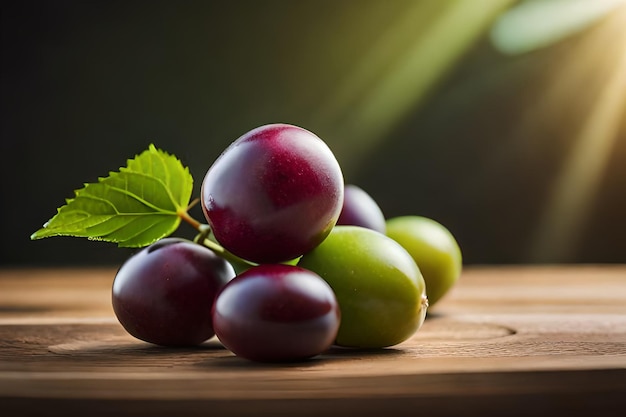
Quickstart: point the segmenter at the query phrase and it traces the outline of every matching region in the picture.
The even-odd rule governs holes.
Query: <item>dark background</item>
[[[489,263],[601,263],[626,262],[626,112],[619,97],[626,94],[623,83],[611,88],[618,127],[610,134],[612,141],[596,180],[580,199],[565,200],[584,205],[583,215],[550,233],[551,219],[567,218],[571,205],[562,203],[546,218],[550,202],[575,142],[605,98],[607,80],[613,79],[625,50],[626,33],[602,38],[603,28],[615,18],[608,14],[588,28],[550,46],[511,56],[498,51],[490,40],[488,26],[454,55],[455,59],[409,99],[414,83],[393,91],[399,98],[376,99],[376,88],[402,79],[396,69],[421,46],[412,47],[417,40],[428,40],[446,2],[288,0],[215,2],[105,1],[26,1],[2,3],[1,157],[0,264],[7,266],[118,264],[132,252],[109,244],[73,238],[53,238],[30,242],[29,235],[51,217],[75,189],[119,167],[151,143],[180,157],[194,175],[196,191],[206,170],[228,144],[249,129],[271,122],[295,123],[316,133],[328,143],[345,169],[346,181],[364,187],[379,203],[386,215],[419,214],[434,218],[448,227],[460,242],[466,264]],[[399,30],[415,7],[421,7],[412,33]],[[416,78],[437,62],[425,57],[416,66]],[[339,99],[350,83],[361,86],[349,101]],[[370,103],[386,123],[380,124],[364,110]],[[191,237],[193,231],[184,224],[176,234]],[[452,46],[442,42],[440,51],[447,52]],[[391,104],[405,103],[399,110]],[[201,219],[198,208],[191,213]]]

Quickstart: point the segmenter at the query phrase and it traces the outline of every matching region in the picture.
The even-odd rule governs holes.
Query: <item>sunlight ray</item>
[[[620,11],[620,19],[614,20],[612,29],[619,29],[619,33],[607,32],[611,36],[618,36],[623,41],[615,43],[620,49],[604,49],[605,54],[614,54],[617,58],[612,70],[612,74],[606,81],[600,95],[591,108],[588,118],[584,122],[566,158],[560,173],[553,183],[553,191],[545,208],[544,213],[537,226],[530,248],[530,259],[535,262],[564,262],[572,260],[581,231],[591,207],[620,126],[626,110],[626,37],[623,29],[626,24],[626,7]],[[606,44],[598,44],[597,49],[606,48]]]
[[[387,68],[375,76],[369,66],[383,55],[382,51],[393,48],[400,34],[393,33],[384,38],[364,60],[356,65],[349,77],[354,77],[345,90],[341,90],[322,107],[333,110],[320,113],[325,115],[319,123],[329,123],[333,126],[327,130],[333,131],[338,139],[334,150],[340,160],[345,173],[349,175],[387,132],[413,108],[418,104],[471,45],[482,35],[498,13],[505,9],[514,0],[493,0],[481,7],[476,7],[473,2],[463,1],[442,2],[446,6],[433,16],[433,20],[424,29],[416,19],[409,34],[414,37],[396,61],[386,62]],[[403,35],[407,28],[406,19],[399,29]],[[406,15],[413,17],[415,10]]]
[[[521,3],[510,9],[497,20],[490,33],[493,44],[499,51],[509,54],[517,54],[527,52],[550,45],[588,27],[610,12],[624,4],[626,0],[529,0]]]

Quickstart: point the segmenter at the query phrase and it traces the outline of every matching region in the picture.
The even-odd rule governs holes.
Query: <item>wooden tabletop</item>
[[[423,327],[409,340],[390,349],[366,351],[335,349],[306,362],[278,365],[252,363],[234,356],[214,339],[197,348],[174,349],[154,346],[134,339],[118,324],[111,307],[110,292],[115,269],[0,269],[0,416],[82,415],[219,416],[257,415],[282,416],[418,416],[553,415],[557,412],[589,416],[622,415],[626,409],[626,265],[609,266],[499,267],[467,267],[456,287],[432,309]]]

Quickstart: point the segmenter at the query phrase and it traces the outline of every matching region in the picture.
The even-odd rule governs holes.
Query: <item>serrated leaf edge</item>
[[[189,182],[189,192],[193,189],[193,180],[188,167],[183,164],[178,157],[157,148],[152,142],[146,150],[137,154],[132,158],[127,158],[125,167],[120,167],[119,171],[109,171],[109,177],[125,172],[153,179],[162,185],[176,211],[165,210],[154,205],[132,192],[103,183],[108,177],[98,177],[98,182],[105,187],[127,195],[155,211],[147,213],[128,213],[120,212],[118,208],[108,200],[83,193],[91,183],[83,183],[83,188],[74,190],[74,198],[65,198],[65,204],[57,209],[57,213],[45,223],[43,227],[33,233],[30,237],[33,240],[56,236],[86,237],[90,241],[104,241],[116,243],[121,247],[143,247],[168,235],[179,226],[181,219],[179,215],[179,210],[185,210],[187,206],[186,202],[176,200],[172,194],[169,185],[161,179],[130,168],[131,162],[146,152],[155,153],[163,166],[163,170],[167,176],[167,181],[171,178],[165,158],[173,158],[179,163],[184,175]],[[88,230],[109,220],[116,216],[144,216],[176,216],[172,225],[170,232],[161,233],[157,238],[153,238],[152,242],[127,245],[123,242],[134,240],[138,236],[150,230],[151,226],[142,230],[123,241],[118,241],[105,238],[127,225],[122,226],[105,234],[93,236],[87,236]],[[50,224],[58,214],[78,197],[101,201],[111,206],[115,214],[87,228],[78,228],[74,230],[67,230],[68,224],[63,225],[64,231],[53,231],[60,228],[49,228]],[[83,212],[89,217],[91,213],[81,210],[76,210],[77,214]],[[185,197],[184,192],[181,198]]]

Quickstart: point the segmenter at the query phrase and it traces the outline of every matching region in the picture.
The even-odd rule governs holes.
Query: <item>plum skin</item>
[[[329,348],[335,339],[340,323],[341,315],[335,295],[329,285],[313,272],[294,266],[278,264],[267,264],[254,267],[239,275],[225,286],[218,295],[212,313],[215,332],[222,344],[238,356],[254,361],[267,362],[279,362],[304,360],[320,354]]]
[[[386,234],[386,224],[384,215],[380,207],[374,199],[363,189],[353,184],[347,184],[344,188],[344,201],[342,211],[336,225],[351,225],[364,227]]]
[[[462,253],[458,243],[450,231],[440,223],[432,219],[422,216],[409,215],[391,218],[387,220],[387,235],[396,241],[406,249],[413,258],[420,269],[426,283],[426,290],[430,305],[434,305],[448,293],[458,280],[462,272]]]
[[[339,165],[330,148],[316,135],[299,127],[286,124],[271,124],[256,128],[245,134],[232,143],[211,166],[204,178],[201,191],[201,199],[203,211],[217,241],[229,251],[242,258],[257,263],[276,263],[294,259],[309,251],[322,242],[336,223],[342,208],[344,191],[343,176]]]
[[[342,313],[342,318],[335,344],[342,347],[363,348],[381,348],[396,345],[411,337],[421,326],[424,321],[428,304],[426,298],[425,283],[418,267],[408,252],[399,244],[390,238],[373,230],[357,226],[340,225],[335,227],[327,239],[316,248],[301,258],[297,265],[314,272],[327,281],[335,293]]]
[[[112,302],[114,311],[119,321],[129,334],[141,340],[162,346],[191,346],[199,344],[214,336],[214,332],[211,320],[211,309],[216,296],[220,289],[235,276],[232,266],[226,261],[207,248],[187,240],[175,238],[164,238],[131,256],[118,270],[112,288]]]

